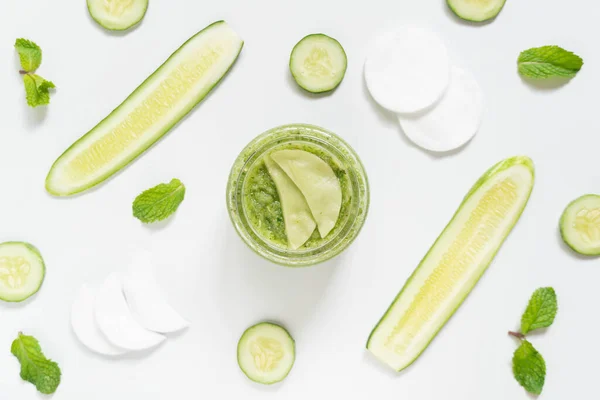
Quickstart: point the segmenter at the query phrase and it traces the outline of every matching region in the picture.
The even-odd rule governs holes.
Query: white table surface
[[[40,293],[23,305],[0,304],[0,400],[41,399],[32,386],[19,380],[19,366],[9,347],[19,330],[38,337],[46,354],[60,363],[64,378],[54,400],[137,399],[426,399],[497,400],[529,398],[512,377],[510,361],[517,344],[505,332],[516,327],[528,299],[535,288],[552,284],[558,293],[560,310],[554,327],[532,339],[549,365],[543,399],[587,398],[596,391],[599,322],[596,305],[600,262],[578,258],[564,247],[557,232],[557,220],[569,200],[600,188],[597,90],[600,86],[599,2],[550,0],[509,1],[497,21],[480,27],[462,23],[450,14],[443,1],[223,0],[152,0],[143,24],[127,35],[106,33],[89,18],[84,1],[10,0],[0,4],[0,186],[0,240],[28,240],[40,248],[47,263],[47,277]],[[293,122],[315,123],[341,134],[358,151],[369,173],[372,200],[369,218],[358,240],[340,258],[315,268],[292,270],[273,265],[252,253],[236,235],[227,215],[224,194],[230,166],[241,149],[256,135],[274,126]],[[391,373],[363,349],[369,332],[452,215],[464,195],[477,178],[495,162],[515,154],[527,154],[536,162],[537,184],[524,215],[480,283],[419,360],[402,374]],[[216,91],[154,148],[105,185],[81,197],[59,200],[46,195],[43,181],[54,158],[116,106],[190,36],[218,18],[227,20],[247,42],[235,67]],[[488,108],[480,134],[465,149],[445,157],[434,156],[412,146],[402,134],[393,116],[375,105],[366,92],[361,73],[369,42],[383,25],[395,21],[427,24],[446,39],[454,61],[474,72],[485,92]],[[173,305],[191,321],[191,327],[148,354],[110,361],[84,350],[72,333],[68,319],[73,298],[81,283],[100,283],[110,272],[124,269],[131,252],[148,248],[165,267],[157,273]],[[235,355],[237,340],[245,328],[264,319],[278,320],[287,326],[297,341],[297,362],[284,384],[266,388],[249,382],[238,369]],[[345,80],[333,95],[315,99],[297,89],[287,70],[289,51],[303,35],[316,32],[325,32],[342,42],[350,59]],[[520,80],[515,63],[520,50],[555,43],[582,55],[587,65],[570,84],[554,90],[536,88]],[[131,214],[131,200],[142,190],[177,176],[187,185],[187,197],[174,219],[156,228],[143,227]],[[59,86],[47,110],[26,107],[13,44],[16,37],[32,38],[45,50],[39,73]]]

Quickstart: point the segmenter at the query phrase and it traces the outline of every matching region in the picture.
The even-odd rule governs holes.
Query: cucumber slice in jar
[[[5,242],[0,245],[0,300],[8,302],[22,302],[38,292],[44,280],[45,274],[45,265],[42,257],[39,251],[32,244],[21,242]]]
[[[284,380],[292,369],[295,359],[295,342],[288,332],[281,326],[271,323],[264,322],[253,326],[247,329],[239,340],[237,352],[238,364],[245,375],[251,380],[258,383],[268,385],[276,383]]]
[[[498,163],[479,179],[467,195],[455,215],[431,248],[372,332],[366,347],[380,360],[395,370],[400,371],[412,364],[427,347],[439,331],[462,303],[483,274],[522,213],[527,203],[534,184],[534,168],[531,160],[526,157],[513,157]]]
[[[447,3],[450,9],[461,19],[473,22],[483,22],[495,18],[500,13],[504,6],[507,0],[447,0]]]
[[[590,194],[579,197],[567,206],[560,219],[560,230],[562,238],[567,245],[576,252],[583,255],[594,256],[600,255],[600,195]]]
[[[289,67],[292,75],[297,84],[306,91],[313,93],[321,93],[331,91],[338,87],[343,79],[347,68],[347,56],[341,44],[335,39],[323,34],[312,34],[305,37],[298,42],[293,49],[290,58]]]
[[[140,22],[144,17],[148,7],[149,0],[87,0],[87,4],[88,10],[92,18],[100,25],[106,29],[120,31],[128,29]]]
[[[107,117],[65,151],[55,162],[46,179],[46,188],[49,193],[58,196],[67,196],[82,192],[104,181],[138,157],[163,136],[198,104],[219,82],[229,70],[237,58],[243,46],[243,41],[223,20],[209,26],[191,38],[183,45],[121,104]]]

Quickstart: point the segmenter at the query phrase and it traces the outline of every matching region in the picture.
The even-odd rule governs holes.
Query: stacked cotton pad
[[[116,356],[131,352],[153,348],[164,341],[166,337],[161,333],[173,333],[185,328],[189,325],[167,302],[153,274],[152,257],[147,253],[140,253],[135,257],[134,261],[125,274],[111,273],[100,287],[93,288],[83,284],[72,306],[71,321],[74,332],[80,341],[91,350],[102,355]]]
[[[408,138],[417,145],[430,151],[445,152],[461,147],[474,137],[480,126],[484,109],[484,98],[482,90],[472,75],[464,69],[451,65],[448,52],[443,42],[436,34],[421,27],[404,26],[386,32],[377,39],[372,50],[366,59],[364,72],[367,86],[374,100],[383,107],[396,113],[403,130]]]

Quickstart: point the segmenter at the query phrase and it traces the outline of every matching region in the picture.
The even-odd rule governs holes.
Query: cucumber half
[[[309,92],[314,93],[321,93],[333,90],[340,84],[344,77],[347,67],[347,56],[341,44],[335,39],[323,34],[312,34],[305,37],[298,42],[293,49],[290,57],[289,68],[294,79],[300,87]]]
[[[65,151],[55,162],[46,179],[46,188],[49,193],[59,196],[68,196],[84,191],[104,181],[136,158],[169,131],[173,126],[199,103],[224,76],[234,63],[243,46],[243,41],[225,22],[221,21],[209,26],[194,36],[181,47],[157,70],[145,81],[120,105],[107,117]]]
[[[573,201],[567,206],[560,219],[560,231],[564,242],[576,252],[583,255],[595,256],[600,255],[600,195],[589,194],[581,197]]]
[[[447,3],[450,9],[461,19],[473,22],[483,22],[495,18],[502,10],[507,0],[447,0]]]
[[[400,293],[372,332],[366,347],[380,360],[395,370],[400,371],[414,362],[460,305],[483,274],[524,210],[534,184],[534,169],[531,160],[526,157],[515,157],[504,160],[493,167],[476,182],[463,201],[457,212],[409,279]]]
[[[281,326],[271,323],[264,322],[253,326],[245,331],[239,341],[237,352],[238,365],[247,377],[251,380],[255,382],[267,385],[273,384],[281,381],[286,378],[293,366],[295,359],[295,342],[288,332]]]
[[[140,22],[145,15],[148,7],[148,0],[87,0],[87,4],[88,10],[91,16],[98,24],[107,29],[120,31],[128,29]]]
[[[45,265],[42,257],[39,251],[31,244],[22,242],[5,242],[0,245],[0,300],[8,302],[22,302],[37,293],[43,283],[45,275]]]

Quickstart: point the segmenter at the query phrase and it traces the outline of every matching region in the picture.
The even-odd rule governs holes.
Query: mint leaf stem
[[[521,340],[523,340],[527,337],[525,335],[519,332],[509,331],[508,333],[509,335]]]

